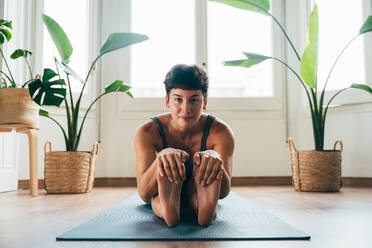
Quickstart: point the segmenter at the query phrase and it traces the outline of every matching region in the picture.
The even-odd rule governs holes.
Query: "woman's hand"
[[[221,179],[223,171],[223,161],[219,153],[213,150],[208,150],[201,152],[196,152],[193,157],[194,169],[195,176],[196,182],[204,186],[213,183],[215,179]]]
[[[167,176],[168,180],[177,184],[183,181],[186,177],[186,170],[184,164],[189,156],[189,154],[183,150],[171,148],[167,148],[157,153],[157,170],[161,176]]]

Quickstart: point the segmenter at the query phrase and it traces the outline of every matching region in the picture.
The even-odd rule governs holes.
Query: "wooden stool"
[[[7,125],[2,124],[4,125],[0,125],[0,132],[11,132],[13,128],[14,129],[18,132],[27,134],[29,142],[29,149],[30,171],[30,183],[31,195],[33,196],[37,196],[38,194],[38,137],[37,130],[39,130],[40,129],[30,127],[24,124],[5,124]]]

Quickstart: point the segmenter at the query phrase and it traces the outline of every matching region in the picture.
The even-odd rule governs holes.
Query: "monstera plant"
[[[86,118],[93,105],[103,96],[115,92],[124,92],[131,98],[130,87],[121,80],[116,80],[106,87],[103,92],[92,102],[85,113],[79,127],[79,115],[81,103],[83,96],[83,92],[88,82],[90,76],[97,62],[103,55],[134,44],[144,41],[148,39],[146,35],[131,33],[111,33],[99,51],[99,53],[92,63],[88,72],[83,80],[69,65],[69,59],[73,51],[72,46],[66,34],[57,22],[47,15],[43,14],[42,19],[60,55],[60,59],[55,58],[57,73],[49,69],[45,69],[42,77],[32,82],[29,86],[30,94],[35,102],[41,106],[49,105],[54,106],[60,106],[63,102],[66,111],[67,123],[67,131],[45,110],[41,109],[39,114],[50,119],[57,124],[62,132],[65,141],[66,151],[77,151],[82,132]],[[70,78],[71,76],[81,82],[82,86],[78,99],[74,102],[71,89]],[[60,69],[65,73],[65,79],[61,78]]]
[[[8,64],[6,56],[4,54],[2,46],[5,42],[9,42],[13,36],[10,31],[12,28],[12,22],[6,20],[0,19],[0,54],[3,60],[7,70],[7,72],[0,70],[0,74],[4,77],[0,83],[0,88],[15,88],[19,87],[23,88],[29,83],[33,80],[33,76],[32,71],[30,65],[28,61],[28,57],[32,55],[32,52],[24,49],[17,49],[11,54],[10,58],[15,59],[23,57],[27,65],[30,76],[29,80],[18,85],[15,80]]]
[[[16,82],[11,69],[11,66],[9,66],[7,58],[4,54],[3,45],[12,39],[12,22],[6,20],[0,19],[0,59],[4,62],[5,68],[0,71],[0,124],[4,127],[16,127],[39,128],[39,106],[31,100],[28,89],[26,88],[29,83],[35,80],[28,59],[33,54],[29,51],[24,49],[17,49],[11,54],[10,58],[13,59],[24,58],[26,64],[28,69],[29,79],[21,82]]]
[[[209,1],[222,3],[237,8],[258,13],[270,17],[280,28],[287,41],[288,41],[300,64],[300,73],[296,72],[293,68],[284,61],[278,58],[259,54],[252,52],[242,52],[247,59],[239,60],[225,61],[224,66],[237,66],[249,68],[262,62],[268,59],[272,59],[282,64],[294,74],[305,91],[310,108],[315,146],[315,150],[320,151],[324,150],[324,134],[326,117],[329,106],[335,97],[342,92],[350,88],[357,88],[372,93],[372,89],[367,84],[352,84],[348,87],[340,90],[334,94],[325,105],[324,98],[328,81],[335,66],[340,57],[351,42],[361,35],[366,33],[372,31],[372,16],[368,17],[360,29],[358,34],[348,43],[338,56],[329,73],[323,88],[320,92],[318,88],[317,80],[318,64],[318,30],[319,26],[318,19],[318,9],[315,4],[309,20],[305,50],[301,57],[292,42],[284,28],[280,23],[270,12],[270,0],[209,0]]]

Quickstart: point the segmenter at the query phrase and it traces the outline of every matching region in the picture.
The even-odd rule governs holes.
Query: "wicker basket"
[[[25,124],[29,127],[38,129],[40,128],[39,107],[35,102],[33,102],[29,94],[29,90],[26,88],[4,88],[0,90],[0,125],[17,124]]]
[[[45,156],[45,161],[44,180],[47,193],[86,193],[91,191],[93,186],[95,175],[96,159],[98,152],[98,144],[96,141],[93,146],[92,152],[78,152],[56,151],[51,151],[51,145],[50,141],[47,141],[44,146]],[[47,147],[49,147],[49,151],[47,151]]]
[[[334,146],[334,150],[320,151],[310,150],[312,151],[298,151],[295,146],[292,138],[288,139],[290,151],[292,174],[292,184],[297,191],[333,192],[339,191],[342,185],[341,170],[341,165],[343,145],[340,140],[336,140]],[[335,150],[338,143],[340,146],[340,150]]]

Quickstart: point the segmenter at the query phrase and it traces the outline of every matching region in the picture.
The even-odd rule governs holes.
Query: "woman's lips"
[[[192,119],[192,117],[179,117],[187,121]]]

